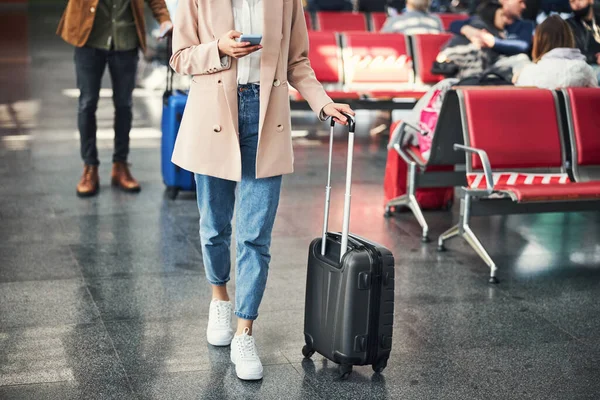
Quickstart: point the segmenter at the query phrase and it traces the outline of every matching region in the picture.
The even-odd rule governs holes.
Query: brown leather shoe
[[[127,162],[114,162],[113,165],[111,177],[111,181],[112,185],[118,187],[123,190],[129,192],[139,192],[141,188],[138,182],[133,178],[131,174]]]
[[[77,186],[77,195],[80,197],[88,197],[96,195],[99,189],[99,185],[98,166],[92,165],[84,165],[84,171],[82,176]]]

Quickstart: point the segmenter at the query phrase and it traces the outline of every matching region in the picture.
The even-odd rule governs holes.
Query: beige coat
[[[241,181],[241,158],[238,136],[237,77],[237,61],[233,60],[226,66],[222,68],[216,40],[234,28],[234,23],[231,0],[180,0],[174,21],[172,66],[178,73],[193,76],[188,100],[175,146],[172,161],[182,168],[197,173],[235,181]],[[308,53],[308,38],[301,0],[264,0],[264,24],[261,61],[259,138],[256,165],[256,177],[261,178],[285,174],[293,172],[293,157],[289,95],[289,85],[297,89],[317,114],[325,105],[332,102],[316,79],[307,57]]]

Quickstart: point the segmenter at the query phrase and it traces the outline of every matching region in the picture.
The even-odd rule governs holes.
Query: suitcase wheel
[[[174,186],[168,186],[165,191],[167,196],[170,200],[175,200],[177,197],[180,189],[178,187]]]
[[[311,358],[312,356],[315,352],[315,350],[310,347],[311,346],[305,345],[302,349],[302,353],[305,358]]]
[[[353,367],[351,366],[353,365],[343,364],[341,365],[340,366],[340,374],[341,372],[340,379],[343,380],[347,380],[352,371]]]
[[[379,359],[376,363],[372,365],[373,371],[379,374],[380,373],[386,368],[387,364],[387,359],[385,358],[381,359]]]

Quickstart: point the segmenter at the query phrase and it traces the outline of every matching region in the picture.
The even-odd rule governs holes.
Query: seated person
[[[568,23],[557,15],[552,15],[540,24],[536,30],[534,39],[532,56],[534,63],[524,67],[516,80],[516,86],[534,86],[542,88],[551,89],[566,87],[598,87],[597,78],[592,68],[586,62],[586,58],[576,46],[574,37]]]
[[[586,58],[588,64],[592,65],[600,81],[600,28],[597,22],[600,17],[600,13],[593,8],[593,0],[571,0],[570,5],[573,12],[573,16],[567,20],[574,34],[576,45]]]
[[[459,34],[452,38],[444,47],[437,57],[437,67],[442,69],[439,71],[434,71],[450,77],[454,76],[460,79],[480,73],[487,69],[496,63],[500,55],[491,48],[483,46],[480,42],[474,42],[465,36]],[[501,5],[494,2],[487,2],[480,5],[477,9],[476,15],[469,19],[468,25],[466,27],[478,30],[490,35],[500,38],[504,37],[504,32],[507,21]]]
[[[430,5],[430,0],[408,0],[406,4],[406,12],[395,16],[390,16],[386,21],[381,31],[385,33],[399,33],[407,35],[430,33],[442,33],[444,30],[441,20],[436,16],[428,12]]]
[[[522,20],[521,16],[526,6],[524,0],[500,0],[504,16],[506,20],[505,33],[504,37],[499,37],[476,27],[472,26],[472,18],[462,21],[456,21],[451,24],[450,31],[455,34],[464,36],[471,41],[474,45],[484,48],[492,49],[499,54],[507,56],[512,56],[530,52],[534,28],[533,21]]]

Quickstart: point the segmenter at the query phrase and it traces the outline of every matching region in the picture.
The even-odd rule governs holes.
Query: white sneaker
[[[239,379],[246,380],[260,380],[263,376],[263,367],[257,352],[254,339],[252,336],[248,335],[249,329],[245,328],[243,335],[235,336],[231,343],[231,360],[235,365],[236,373]]]
[[[208,326],[206,331],[207,337],[207,341],[214,346],[226,346],[230,345],[234,335],[234,331],[231,327],[232,310],[233,308],[231,302],[213,299],[210,305]]]

